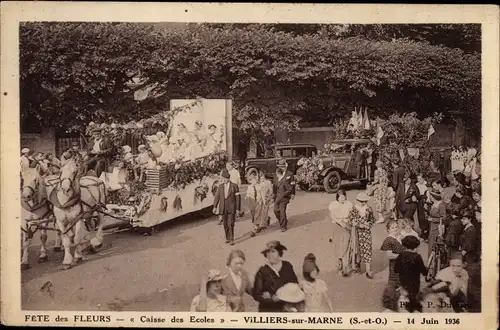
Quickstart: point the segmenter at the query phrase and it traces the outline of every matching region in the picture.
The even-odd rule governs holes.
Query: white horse
[[[45,181],[47,191],[48,199],[53,206],[53,211],[56,221],[58,227],[61,232],[64,251],[64,259],[62,265],[62,269],[68,269],[83,260],[82,249],[85,242],[84,233],[84,226],[86,226],[88,231],[96,235],[90,240],[91,248],[94,251],[102,246],[103,238],[103,227],[104,223],[102,213],[96,212],[104,207],[106,202],[105,187],[103,181],[97,178],[88,176],[79,177],[84,167],[72,157],[62,166],[59,176],[48,177]],[[72,246],[75,246],[74,257],[71,251]]]
[[[46,191],[42,181],[40,165],[35,168],[28,168],[23,170],[22,175],[23,184],[21,192],[22,220],[22,224],[21,228],[22,234],[22,248],[21,269],[26,270],[30,268],[29,261],[29,248],[34,234],[39,228],[40,234],[41,246],[38,261],[41,263],[46,262],[48,259],[46,248],[47,236],[47,231],[49,223],[54,222],[51,205],[48,203]],[[61,246],[61,236],[59,232],[56,235],[54,251],[58,252],[62,251]],[[35,229],[31,230],[34,225]]]

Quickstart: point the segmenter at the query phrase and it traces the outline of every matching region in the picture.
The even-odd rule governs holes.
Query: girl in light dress
[[[331,301],[328,295],[328,289],[326,283],[322,280],[318,278],[319,274],[319,268],[316,263],[316,257],[310,252],[305,258],[303,265],[303,272],[304,280],[300,281],[299,284],[305,295],[305,312],[316,313],[328,312],[332,313],[333,309]]]
[[[220,147],[220,142],[218,137],[216,137],[217,129],[218,128],[214,125],[212,124],[208,126],[208,131],[209,131],[208,135],[206,139],[205,147],[205,151],[209,154],[218,151]]]
[[[144,172],[147,168],[149,161],[149,157],[150,159],[149,153],[145,145],[139,145],[138,149],[139,153],[139,154],[136,159],[134,169],[135,175],[135,179],[141,181],[142,181],[144,176]]]
[[[190,309],[191,312],[231,312],[232,310],[227,300],[226,296],[222,295],[222,280],[226,277],[221,275],[219,270],[210,270],[207,275],[203,276],[200,287],[200,294],[193,298]]]

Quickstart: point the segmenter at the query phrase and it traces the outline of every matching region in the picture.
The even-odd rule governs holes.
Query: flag
[[[365,113],[364,124],[364,128],[365,130],[369,130],[371,126],[370,127],[370,122],[367,111],[367,108],[365,108]]]
[[[377,141],[377,145],[380,145],[380,142],[382,138],[384,135],[384,131],[383,131],[381,126],[379,122],[377,124],[377,132],[376,137]]]
[[[405,157],[404,150],[402,149],[399,150],[399,155],[402,161],[404,161]]]
[[[362,109],[360,109],[358,117],[357,126],[358,128],[362,128],[363,126],[363,118]]]
[[[428,130],[428,140],[430,139],[430,135],[431,137],[435,132],[435,130],[432,124],[431,124]]]

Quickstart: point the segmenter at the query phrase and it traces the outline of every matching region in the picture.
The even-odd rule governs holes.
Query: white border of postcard
[[[499,7],[492,5],[403,5],[249,4],[196,3],[56,2],[12,2],[1,3],[1,182],[1,319],[3,324],[37,326],[61,325],[80,326],[179,327],[288,328],[376,329],[386,328],[429,328],[420,324],[424,314],[368,313],[305,314],[293,316],[289,314],[222,313],[156,312],[85,312],[21,311],[20,287],[19,210],[19,179],[16,175],[19,161],[20,140],[12,137],[19,136],[19,63],[18,34],[20,21],[110,21],[133,22],[211,22],[229,23],[244,22],[267,23],[482,23],[482,65],[483,87],[482,190],[488,193],[483,194],[484,223],[483,248],[482,297],[483,312],[479,314],[438,314],[430,315],[440,323],[432,328],[491,329],[497,328],[498,270],[498,223],[499,215],[498,174],[499,146],[498,142],[499,106]],[[294,318],[308,320],[309,315],[331,317],[336,323],[317,323],[291,322]],[[152,323],[141,323],[141,316],[155,317],[165,321]],[[243,318],[252,316],[262,318],[268,323],[249,323]],[[460,324],[447,324],[446,320],[459,318]],[[69,322],[57,322],[57,316],[67,317]],[[173,318],[184,319],[183,323],[171,323]],[[32,322],[31,315],[38,315],[39,321]],[[415,319],[415,324],[408,325],[408,319]],[[193,318],[205,322],[191,322]]]

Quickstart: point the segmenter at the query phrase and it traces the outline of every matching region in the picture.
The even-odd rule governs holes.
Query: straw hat
[[[276,295],[281,301],[289,303],[297,303],[301,302],[305,300],[305,295],[298,284],[294,283],[288,283],[283,286],[277,290]]]
[[[147,149],[146,148],[146,146],[142,144],[138,146],[138,149],[139,151]]]
[[[356,198],[358,202],[359,201],[364,202],[368,202],[370,198],[369,197],[366,193],[362,192],[358,194]]]
[[[21,151],[22,154],[28,154],[30,151],[30,149],[28,148],[23,148]]]
[[[126,153],[130,153],[131,151],[131,147],[127,145],[123,146],[123,151]]]
[[[207,282],[210,282],[219,281],[225,278],[226,276],[221,275],[220,271],[215,269],[212,269],[208,271],[207,278]]]

